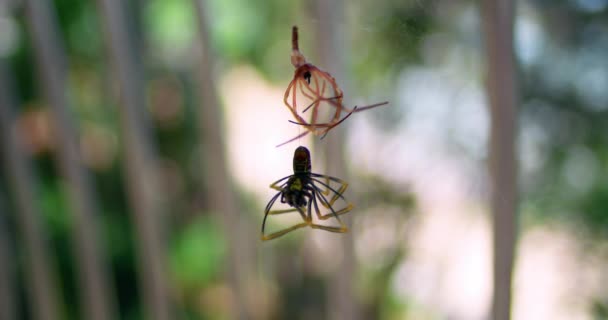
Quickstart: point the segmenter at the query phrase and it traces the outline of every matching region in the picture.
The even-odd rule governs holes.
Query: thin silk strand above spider
[[[343,93],[335,80],[329,73],[322,70],[307,61],[299,49],[298,36],[298,30],[295,25],[292,30],[292,43],[291,62],[296,69],[292,80],[289,84],[284,95],[284,103],[296,120],[292,122],[304,127],[306,131],[291,139],[278,145],[278,147],[298,139],[310,133],[323,137],[332,129],[340,124],[353,113],[360,112],[388,104],[388,101],[381,102],[361,107],[347,108],[343,103]]]
[[[293,166],[294,174],[280,179],[271,184],[270,187],[278,191],[271,199],[266,206],[261,231],[261,239],[265,241],[277,238],[290,232],[307,226],[313,228],[338,233],[346,233],[348,229],[338,216],[348,213],[354,206],[346,201],[343,195],[349,184],[338,178],[311,172],[311,159],[309,150],[305,147],[301,146],[294,151]],[[293,213],[298,212],[303,221],[302,222],[266,235],[265,231],[267,216]],[[318,222],[335,218],[339,226],[324,225]],[[286,204],[289,208],[272,210],[279,199],[281,204]],[[345,203],[343,208],[337,210],[333,209],[339,199]],[[332,181],[340,186],[335,188],[330,185]],[[313,222],[313,210],[318,221]],[[328,209],[328,213],[322,213],[321,208]]]

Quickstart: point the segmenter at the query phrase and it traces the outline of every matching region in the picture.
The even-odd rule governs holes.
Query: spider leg
[[[287,88],[284,95],[284,101],[283,101],[285,105],[295,117],[297,113],[295,111],[293,105],[295,105],[295,93],[296,89],[295,86],[295,79],[290,82],[290,83]],[[288,99],[293,88],[293,93],[291,94],[292,98],[292,104],[289,104]]]
[[[273,210],[268,212],[268,215],[277,215],[282,214],[289,213],[297,211],[300,211],[296,208],[289,208],[291,209]]]
[[[309,131],[304,131],[304,132],[300,134],[295,137],[288,140],[284,142],[279,144],[276,146],[277,148],[294,141],[300,138],[305,136],[311,132]]]
[[[321,92],[319,92],[319,85],[317,77],[313,78],[316,91],[315,92],[317,99],[314,103],[307,107],[305,111],[312,107],[312,112],[310,115],[310,124],[313,125],[307,129],[315,134],[315,135],[318,134],[317,129],[318,128],[314,125],[318,122],[319,111],[319,107],[322,100],[318,99],[322,98],[325,90],[325,85],[321,88]]]
[[[306,218],[304,211],[300,208],[295,208],[283,210],[276,210],[270,211],[270,209],[276,201],[281,194],[282,193],[277,193],[269,202],[267,206],[265,211],[265,215],[263,220],[261,234],[261,239],[264,241],[274,239],[294,230],[307,226],[309,223]],[[269,235],[265,235],[264,231],[265,229],[265,225],[268,215],[273,215],[298,211],[302,217],[306,221],[273,233]]]
[[[310,123],[304,122],[306,121],[299,122],[291,120],[287,120],[291,123],[296,124],[302,126],[316,134],[318,134],[315,130],[320,128],[324,128],[325,129],[319,131],[323,133],[322,139],[326,136],[329,131],[330,130],[340,124],[354,112],[357,108],[356,106],[355,109],[347,114],[346,116],[337,122],[333,123],[324,123],[318,124],[313,121]],[[310,106],[306,108],[308,109]]]
[[[265,214],[263,219],[261,231],[262,237],[264,237],[264,232],[266,220],[268,216],[270,210],[274,204],[281,194],[281,192],[279,192],[269,201],[265,209]]]
[[[330,120],[331,121],[328,122],[333,123],[339,120],[341,115],[344,108],[342,101],[343,97],[343,94],[341,90],[334,85],[332,85],[333,93],[335,95],[335,99],[329,98],[331,99],[326,100],[326,101],[329,105],[334,107],[335,110],[333,116]]]
[[[274,182],[270,185],[270,188],[274,189],[278,191],[282,191],[284,184],[283,184],[279,186],[279,182],[280,183],[285,180],[293,176],[294,175],[291,175],[284,177]]]
[[[338,120],[341,114],[344,107],[342,103],[343,92],[339,87],[334,78],[327,72],[317,69],[319,71],[320,77],[324,79],[326,83],[329,82],[333,90],[334,94],[338,98],[336,102],[329,100],[328,102],[336,108],[336,111],[334,115],[332,122]]]
[[[341,225],[343,225],[342,221],[339,218],[339,216],[347,213],[353,209],[354,205],[350,203],[347,204],[347,206],[337,211],[334,210],[332,204],[330,204],[323,194],[319,188],[315,186],[315,191],[320,200],[322,205],[327,208],[332,212],[324,215],[321,214],[315,201],[315,204],[317,212],[317,217],[321,220],[326,220],[329,218],[334,217],[338,220]]]
[[[340,99],[343,97],[341,96],[334,96],[336,97],[326,98],[322,97],[318,98],[312,103],[304,109],[303,108],[302,113],[306,112],[309,109],[316,103],[320,102],[321,101],[330,101],[336,99]]]
[[[311,96],[310,99],[315,101],[312,103],[301,112],[303,113],[305,112],[314,105],[317,106],[320,102],[321,101],[325,100],[324,96],[323,96],[325,91],[326,85],[325,87],[325,82],[324,82],[320,92],[316,91],[313,93],[315,93],[317,98],[315,99],[314,100]],[[316,77],[314,82],[317,87],[318,87],[318,83],[316,79]]]
[[[302,209],[300,208],[292,208],[288,209],[276,210],[269,211],[268,210],[267,215],[275,215],[287,213],[296,212],[297,211],[301,216],[304,221],[308,220],[307,219],[306,215]]]
[[[335,190],[330,187],[330,181],[329,176],[324,176],[325,180],[325,182],[322,181],[318,179],[312,178],[312,175],[311,178],[312,180],[317,182],[322,185],[325,186],[325,191],[322,193],[327,196],[328,196],[330,192],[330,191],[334,191],[335,194],[339,194],[340,197],[342,197],[342,192],[339,192]]]
[[[322,193],[325,195],[329,195],[330,190],[335,193],[334,194],[334,195],[330,201],[330,204],[333,205],[337,199],[341,198],[345,200],[343,196],[343,194],[347,188],[348,187],[348,183],[347,182],[340,179],[328,176],[319,175],[320,177],[324,177],[326,179],[327,183],[325,183],[317,179],[313,178],[311,179],[314,181],[326,187],[326,191]],[[340,183],[340,187],[336,190],[329,185],[329,180],[339,183]],[[313,174],[313,176],[318,176],[315,174]]]
[[[297,224],[288,228],[272,233],[269,235],[264,235],[262,232],[261,240],[265,241],[277,238],[290,232],[294,230],[308,226],[308,222],[304,222]]]
[[[309,122],[314,125],[318,122],[319,112],[321,100],[319,100],[315,105],[313,109],[312,110],[310,117],[311,121]],[[325,89],[326,89],[325,82],[323,82],[323,85],[321,89],[321,92],[317,92],[317,97],[322,98],[324,97]],[[314,126],[314,132],[315,134],[319,134],[321,132],[318,132],[318,127]],[[315,76],[314,80],[317,90],[318,88],[318,80]]]
[[[286,106],[290,111],[294,117],[295,118],[299,121],[306,123],[306,121],[298,114],[297,109],[297,86],[299,78],[298,80],[294,78],[290,83],[284,94],[284,103]],[[290,95],[291,92],[292,103],[291,104],[288,102]]]
[[[383,101],[385,102],[376,103],[374,104],[361,107],[356,107],[351,111],[354,112],[359,112],[363,111],[377,107],[381,106],[386,105],[390,102],[387,101]],[[344,108],[347,110],[350,110],[346,108]]]
[[[358,110],[356,106],[352,111],[351,111],[343,118],[337,122],[335,123],[308,124],[308,123],[297,122],[292,120],[288,120],[289,122],[306,127],[320,127],[325,128],[325,133],[321,139],[326,135],[328,131],[341,123],[345,120],[355,112]]]
[[[309,109],[320,102],[322,99],[323,98],[318,98],[314,99],[311,97],[309,98],[314,101],[307,106],[307,107],[302,110],[302,113],[304,113]]]
[[[298,106],[296,102],[296,97],[298,88],[297,87],[299,83],[301,85],[302,80],[301,82],[299,79],[293,79],[292,83],[296,82],[293,84],[292,101],[291,105],[284,100],[285,104],[289,109],[294,118],[303,123],[308,123],[300,115],[298,112]],[[312,96],[308,98],[312,100]]]
[[[278,193],[274,195],[268,203],[266,207],[264,213],[265,211],[265,216],[267,215],[271,208],[279,197],[280,195],[281,197],[281,192]]]
[[[321,74],[321,76],[313,77],[313,82],[311,86],[304,81],[300,81],[299,86],[302,94],[312,101],[307,107],[302,110],[299,114],[303,114],[312,108],[312,112],[310,122],[300,120],[295,122],[293,121],[290,122],[305,126],[307,130],[312,132],[317,135],[325,133],[327,130],[320,129],[318,128],[328,127],[335,122],[339,120],[342,108],[341,105],[342,94],[339,88],[335,88],[333,82],[329,82],[333,89],[332,93],[338,94],[332,97],[326,97],[325,94],[330,78],[324,76],[324,72],[316,69],[311,70],[316,74]],[[326,101],[336,108],[336,111],[329,123],[318,126],[317,121],[320,109],[320,104],[322,101]],[[319,85],[318,77],[321,77],[321,85]]]
[[[329,185],[329,181],[328,177],[323,177],[326,179],[326,183],[318,179],[314,178],[311,179],[316,182],[325,187],[325,191],[321,192],[323,195],[328,196],[331,190],[335,194],[334,198],[338,198],[340,197],[344,199],[342,195],[343,191],[344,193],[345,188],[340,188],[340,191],[336,190],[332,187]],[[319,190],[321,189],[320,187]]]
[[[351,109],[344,106],[340,103],[335,103],[329,102],[338,109],[337,115],[342,112],[341,108],[346,112],[359,112],[374,108],[376,107],[385,105],[389,103],[388,101],[383,101],[385,102],[381,102],[361,107],[358,108],[354,107],[358,110]],[[337,85],[334,78],[325,72],[320,71],[322,77],[327,81],[331,83],[334,90],[337,94],[336,97],[342,98],[343,94],[341,90]]]
[[[319,188],[313,185],[314,190],[313,192],[314,204],[317,217],[321,220],[326,220],[327,218],[323,219],[322,217],[325,215],[322,215],[317,202],[317,197],[321,200],[321,204],[332,212],[333,213],[329,214],[331,216],[334,212],[333,208],[331,206],[327,206],[323,201],[327,202],[327,201],[321,193],[319,193]],[[343,224],[337,215],[334,217],[340,222],[338,223]]]
[[[312,96],[319,96],[319,85],[317,73],[319,72],[317,68],[311,64],[307,64],[307,65],[300,68],[296,72],[294,76],[294,80],[298,80],[300,84],[300,89],[303,95],[307,96],[309,99],[313,100]],[[308,78],[306,77],[308,73]]]
[[[337,84],[337,83],[333,77],[328,73],[317,68],[315,69],[319,72],[319,76],[323,78],[328,82],[329,82],[336,93],[339,93],[339,95],[342,95],[342,91]]]
[[[309,89],[318,97],[322,96],[322,92],[324,92],[324,86],[321,91],[320,93],[319,88],[319,83],[318,78],[316,75],[319,70],[315,67],[310,69],[311,76],[314,75],[316,76],[312,77],[312,78],[314,85],[314,89],[313,91],[313,87],[309,85],[307,85],[308,90]]]
[[[316,192],[313,192],[312,202],[314,202],[316,214],[319,220],[325,220],[332,216],[336,218],[336,219],[340,225],[340,227],[327,226],[319,224],[316,224],[311,222],[310,225],[311,228],[320,229],[332,232],[340,233],[344,233],[348,231],[348,229],[341,220],[338,216],[339,214],[330,207],[332,213],[325,215],[321,215],[316,199]],[[340,213],[341,215],[349,211],[345,211]],[[320,199],[324,195],[319,194]],[[322,203],[323,205],[323,200]]]
[[[298,90],[303,96],[312,101],[313,101],[311,106],[320,102],[319,98],[314,98],[320,96],[318,90],[314,90],[306,81],[299,78],[298,76],[298,72],[296,72],[296,78],[293,79],[287,88],[283,101],[288,107],[295,118],[304,123],[307,122],[299,115],[296,95],[298,94]],[[292,103],[291,105],[287,102],[290,92],[292,97]],[[318,84],[315,80],[315,85],[319,86]],[[293,88],[292,92],[289,91]],[[311,107],[309,106],[307,109]]]
[[[357,109],[356,105],[353,110],[348,113],[347,115],[337,122],[328,127],[325,131],[323,135],[320,139],[322,139],[328,134],[329,130],[330,130],[340,124],[345,120],[352,115],[352,113],[356,111]]]
[[[307,98],[311,100],[315,100],[313,96],[311,95],[315,94],[315,93],[306,82],[307,81],[299,81],[299,79],[298,78],[298,83],[300,90],[301,93]],[[310,93],[306,92],[305,88],[306,89],[308,89],[308,91],[312,91]]]
[[[350,203],[347,206],[337,211],[318,216],[319,219],[322,220],[326,220],[332,217],[336,216],[336,217],[347,213],[351,211],[354,207],[354,205]],[[340,223],[342,223],[341,220]]]
[[[302,111],[302,114],[312,107],[311,121],[310,119],[311,128],[308,128],[308,130],[313,130],[316,135],[323,133],[324,130],[319,128],[325,127],[322,125],[318,126],[317,119],[319,116],[320,106],[320,102],[324,101],[335,107],[336,103],[341,106],[342,95],[338,95],[333,97],[329,97],[329,98],[325,96],[326,82],[324,81],[321,88],[321,92],[317,94],[317,99]],[[333,116],[329,121],[330,124],[336,121],[340,118],[340,109],[338,106]],[[337,102],[332,100],[336,100],[337,98]]]
[[[303,123],[307,123],[299,114],[297,110],[297,97],[298,85],[302,86],[299,78],[294,78],[290,83],[288,87],[285,92],[283,101],[285,105],[290,111],[295,119]],[[313,100],[313,97],[305,95],[310,99]],[[289,101],[290,95],[292,101],[290,105]]]
[[[343,180],[332,176],[315,173],[311,173],[311,176],[319,178],[325,178],[332,181],[342,184],[347,184],[348,186],[348,183],[347,183]]]
[[[314,124],[304,123],[299,122],[291,120],[288,120],[288,122],[295,124],[300,125],[307,128],[308,129],[309,129],[315,126]]]
[[[344,225],[343,226],[342,222],[340,227],[326,226],[318,224],[312,223],[309,226],[312,228],[316,229],[320,229],[336,233],[344,233],[348,232],[348,228]]]
[[[313,185],[315,196],[316,197],[318,197],[321,201],[322,206],[329,209],[332,212],[326,215],[328,216],[332,216],[332,215],[341,223],[340,219],[333,208],[329,203],[325,197],[317,186]],[[317,213],[318,218],[322,220],[324,220],[328,218],[323,219],[321,214],[317,204],[315,200],[315,205]]]

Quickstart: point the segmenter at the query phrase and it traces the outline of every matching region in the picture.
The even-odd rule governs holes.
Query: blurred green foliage
[[[608,180],[608,137],[605,133],[608,123],[608,96],[597,91],[604,92],[608,65],[602,53],[608,48],[608,40],[602,30],[608,30],[608,11],[604,8],[587,7],[595,2],[553,1],[528,1],[526,8],[538,15],[543,37],[538,58],[522,67],[520,82],[522,100],[521,121],[523,129],[532,126],[541,130],[543,142],[541,147],[544,152],[539,169],[522,179],[529,187],[522,190],[523,199],[539,206],[531,212],[542,217],[539,222],[549,219],[582,224],[592,235],[606,239],[608,227],[608,188]],[[594,78],[593,70],[598,72]]]
[[[187,226],[177,235],[171,250],[171,260],[172,272],[176,278],[176,283],[182,290],[187,291],[191,288],[199,290],[214,280],[219,280],[215,278],[221,271],[225,258],[225,241],[218,225],[208,217],[201,217],[192,222]]]

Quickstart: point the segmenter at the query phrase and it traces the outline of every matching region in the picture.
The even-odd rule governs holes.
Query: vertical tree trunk
[[[159,182],[157,155],[149,133],[150,124],[146,109],[141,67],[138,62],[139,53],[134,51],[124,7],[125,3],[113,0],[97,0],[103,24],[107,50],[112,59],[114,75],[118,80],[122,101],[120,112],[120,123],[124,140],[123,144],[125,157],[124,162],[129,201],[133,212],[133,219],[136,230],[136,243],[138,258],[140,292],[143,298],[144,319],[166,320],[173,319],[168,285],[166,261],[166,251],[164,237],[164,230],[161,229],[165,203]]]
[[[516,209],[517,203],[515,149],[516,109],[517,98],[515,80],[515,65],[513,47],[514,1],[504,0],[486,0],[481,2],[481,11],[485,37],[487,72],[487,95],[489,99],[491,125],[489,147],[489,167],[491,191],[491,208],[493,215],[494,253],[494,288],[491,319],[498,320],[510,320],[511,296],[511,287],[516,231]]]
[[[12,249],[12,245],[11,240],[8,234],[7,222],[9,214],[7,208],[4,203],[4,195],[0,193],[0,261],[3,261],[0,264],[0,319],[5,319],[9,320],[13,319],[17,319],[16,309],[16,297],[15,293],[17,288],[15,286],[16,281],[15,262],[15,255]],[[0,152],[9,152],[6,149]],[[0,142],[0,147],[4,144]]]
[[[210,208],[223,225],[224,233],[228,239],[229,257],[228,281],[234,294],[236,308],[234,317],[240,319],[249,318],[246,280],[249,274],[251,263],[247,253],[253,251],[246,238],[247,230],[238,214],[238,200],[232,186],[232,178],[228,172],[225,145],[223,138],[224,129],[220,103],[217,94],[217,90],[213,84],[217,82],[214,72],[214,60],[208,28],[209,24],[207,20],[207,7],[206,2],[199,0],[194,0],[199,24],[201,55],[198,70],[198,78],[200,87],[199,102],[199,126],[202,164],[204,169],[202,179],[206,184]]]
[[[315,4],[316,34],[315,38],[318,42],[317,52],[319,57],[318,65],[332,74],[346,95],[349,91],[345,67],[345,49],[347,37],[344,28],[345,22],[344,9],[345,3],[340,0],[325,1],[317,0]],[[343,255],[335,274],[329,279],[327,312],[329,319],[345,319],[358,320],[360,312],[354,285],[354,278],[356,266],[356,259],[354,253],[354,241],[352,231],[340,236],[338,249]],[[344,152],[344,134],[349,122],[341,123],[340,128],[333,129],[319,145],[325,156],[325,166],[328,175],[336,176],[348,180]],[[346,215],[341,218],[347,225],[352,226],[352,215]],[[343,102],[348,103],[348,95]]]
[[[99,212],[89,174],[83,167],[80,157],[77,131],[71,118],[66,97],[66,57],[59,34],[56,17],[50,6],[50,2],[34,0],[25,1],[27,17],[26,17],[33,43],[34,50],[42,85],[53,116],[54,124],[53,128],[58,144],[57,160],[60,171],[67,184],[73,222],[72,229],[72,241],[78,274],[78,285],[82,306],[82,318],[97,320],[116,319],[116,309],[111,297],[111,283],[104,257],[99,235],[100,225],[98,221]]]
[[[6,172],[9,179],[9,186],[12,191],[18,211],[15,215],[24,246],[26,268],[24,275],[26,282],[26,287],[33,319],[48,320],[59,319],[58,308],[58,300],[60,295],[55,282],[55,263],[48,246],[48,240],[45,232],[41,225],[42,215],[37,205],[38,201],[35,184],[31,168],[23,150],[23,144],[15,123],[14,113],[16,109],[16,105],[13,95],[13,87],[3,61],[0,58],[0,137],[3,147],[2,154]]]

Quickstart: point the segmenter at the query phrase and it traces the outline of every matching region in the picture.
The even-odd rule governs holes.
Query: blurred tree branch
[[[120,84],[122,103],[120,110],[121,129],[124,136],[125,171],[127,175],[126,181],[129,199],[132,209],[137,238],[136,243],[138,258],[140,291],[143,297],[144,318],[162,320],[173,319],[167,275],[165,238],[162,221],[164,217],[164,198],[160,183],[156,151],[154,147],[149,133],[150,123],[145,106],[145,101],[141,67],[136,57],[140,56],[133,48],[132,34],[128,26],[124,7],[125,3],[111,0],[97,0],[101,13],[107,50],[112,59],[114,74]]]
[[[116,319],[116,308],[112,296],[112,287],[105,259],[105,251],[100,244],[100,234],[99,212],[89,174],[83,167],[79,150],[78,133],[71,118],[66,97],[66,72],[67,60],[58,31],[57,19],[51,7],[51,3],[45,1],[25,0],[26,18],[31,36],[41,81],[54,121],[53,131],[56,135],[59,149],[57,153],[59,169],[67,183],[67,189],[74,223],[72,227],[72,240],[78,273],[79,292],[83,306],[82,318],[97,320]]]
[[[48,246],[48,239],[46,233],[41,224],[42,218],[37,199],[36,185],[28,159],[24,154],[22,138],[19,134],[15,121],[14,113],[17,105],[13,96],[14,89],[4,61],[0,59],[0,134],[2,138],[3,150],[2,155],[6,173],[9,178],[9,186],[13,191],[13,196],[18,212],[14,215],[25,247],[26,265],[25,278],[27,283],[26,290],[29,295],[31,315],[33,319],[48,320],[59,319],[59,307],[58,300],[61,295],[55,282],[56,276],[55,262]]]
[[[251,264],[247,252],[253,252],[246,227],[243,223],[243,217],[238,216],[239,209],[238,200],[232,185],[232,179],[228,171],[225,144],[222,134],[225,130],[217,89],[214,85],[217,81],[213,70],[214,58],[209,31],[209,23],[206,15],[208,6],[206,2],[201,0],[194,0],[197,12],[199,36],[198,44],[201,51],[197,72],[200,89],[199,100],[200,105],[198,113],[199,121],[200,153],[204,168],[202,180],[206,185],[206,189],[208,193],[209,207],[223,225],[229,248],[228,277],[235,300],[236,307],[235,316],[239,319],[247,319],[250,315],[247,305],[247,279],[250,272]]]
[[[486,55],[486,62],[487,72],[486,77],[487,93],[490,110],[491,128],[489,146],[489,167],[491,191],[491,208],[493,215],[494,255],[494,288],[491,319],[498,320],[510,320],[511,298],[511,287],[516,235],[516,214],[517,202],[516,179],[517,173],[515,160],[516,110],[517,98],[515,74],[515,64],[513,44],[513,32],[515,5],[514,1],[502,0],[483,0],[480,5],[483,25]]]

